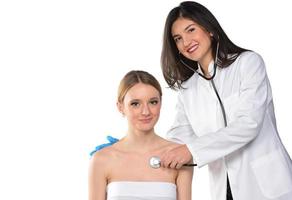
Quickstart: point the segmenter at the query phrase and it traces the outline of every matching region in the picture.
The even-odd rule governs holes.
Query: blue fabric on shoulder
[[[94,149],[90,154],[91,157],[95,152],[100,150],[108,146],[110,146],[119,141],[120,140],[111,136],[107,136],[106,139],[110,142],[108,143],[101,144],[95,147],[95,151]]]

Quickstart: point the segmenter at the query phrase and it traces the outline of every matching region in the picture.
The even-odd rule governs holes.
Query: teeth
[[[187,52],[191,53],[191,51],[192,53],[195,49],[196,51],[197,45],[194,46],[187,50]]]

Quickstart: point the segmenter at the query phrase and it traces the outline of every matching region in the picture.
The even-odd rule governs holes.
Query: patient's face
[[[152,131],[155,125],[159,118],[161,105],[161,100],[159,92],[157,89],[150,85],[139,83],[130,88],[126,94],[122,105],[121,111],[124,113],[128,120],[129,128],[135,131],[140,131],[147,132]]]

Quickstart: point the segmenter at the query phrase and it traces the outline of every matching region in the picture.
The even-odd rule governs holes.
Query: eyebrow
[[[153,97],[149,99],[150,101],[153,100],[159,100],[161,98],[157,97]],[[129,102],[137,101],[141,101],[141,99],[133,99]]]
[[[150,100],[159,100],[161,98],[157,97],[154,97],[150,98]]]
[[[190,27],[193,25],[196,25],[193,23],[189,25],[185,28],[184,27],[184,31],[185,31]],[[172,36],[173,38],[178,36],[180,35],[176,34]]]
[[[140,99],[134,99],[130,100],[130,102],[136,101],[140,101]]]

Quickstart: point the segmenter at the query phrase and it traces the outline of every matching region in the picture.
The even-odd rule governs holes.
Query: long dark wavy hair
[[[182,83],[187,80],[193,75],[194,71],[192,71],[183,65],[180,60],[181,59],[195,70],[199,67],[197,61],[195,61],[188,59],[182,55],[180,55],[175,42],[172,36],[171,30],[173,24],[177,19],[181,17],[189,19],[195,22],[204,28],[208,32],[214,34],[211,41],[212,51],[212,55],[214,59],[215,57],[217,45],[219,41],[219,49],[217,57],[217,66],[223,68],[227,67],[234,62],[239,55],[243,52],[248,50],[236,45],[230,40],[224,31],[215,17],[207,8],[200,4],[196,2],[189,1],[181,2],[178,7],[173,8],[169,13],[166,20],[164,29],[162,50],[161,57],[161,65],[164,77],[169,87],[174,90],[182,88]]]

